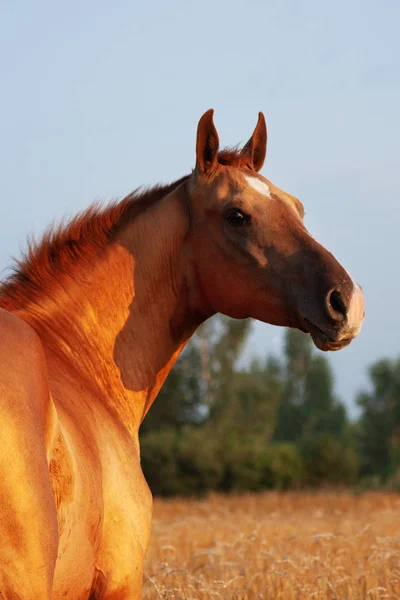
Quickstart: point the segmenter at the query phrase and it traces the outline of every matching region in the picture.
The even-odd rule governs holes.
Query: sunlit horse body
[[[0,432],[0,597],[7,599],[127,600],[140,597],[143,561],[149,539],[152,498],[141,471],[138,438],[139,426],[182,348],[200,323],[218,311],[236,318],[253,317],[273,324],[294,327],[310,332],[318,348],[335,350],[347,345],[360,329],[364,314],[362,291],[333,256],[312,238],[303,224],[303,205],[258,174],[265,158],[267,133],[262,113],[252,137],[241,151],[220,151],[212,111],[208,111],[199,122],[196,147],[197,161],[194,173],[168,186],[133,194],[106,209],[91,208],[63,229],[48,233],[39,245],[34,245],[9,280],[0,287]]]

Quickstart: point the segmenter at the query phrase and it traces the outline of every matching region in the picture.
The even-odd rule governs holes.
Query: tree
[[[305,484],[314,485],[352,483],[357,472],[358,462],[352,443],[344,407],[334,396],[334,376],[325,357],[314,352],[309,336],[293,330],[287,331],[283,361],[270,357],[265,361],[255,360],[246,368],[238,368],[240,353],[250,329],[250,321],[238,321],[217,317],[206,323],[193,338],[172,371],[145,421],[141,436],[143,469],[153,492],[163,494],[199,494],[211,489],[228,491],[250,489],[299,487]]]
[[[199,345],[195,340],[191,340],[174,367],[173,367],[143,423],[140,431],[141,435],[154,430],[159,430],[166,427],[177,429],[188,423],[199,423],[204,417],[206,408],[204,401],[204,384],[202,380],[201,363],[201,356]]]
[[[282,386],[281,369],[278,361],[273,358],[268,358],[265,365],[255,359],[247,370],[236,370],[231,373],[229,384],[229,394],[218,402],[225,402],[225,409],[222,415],[217,420],[217,426],[224,424],[224,429],[244,439],[258,437],[265,445],[269,442],[275,429],[277,409],[280,401]]]
[[[235,394],[235,388],[237,384],[236,372],[235,367],[241,351],[250,332],[251,326],[251,319],[239,320],[235,320],[224,317],[220,317],[217,326],[217,335],[210,339],[208,350],[209,379],[208,382],[208,400],[210,411],[210,420],[215,422],[228,421],[232,419],[232,415],[231,411]]]
[[[142,435],[149,431],[165,427],[180,428],[186,424],[198,424],[223,412],[228,410],[234,376],[234,368],[241,349],[247,338],[251,325],[251,320],[235,320],[217,316],[204,324],[190,341],[173,367],[143,423],[141,430]]]
[[[394,360],[383,359],[376,362],[369,368],[369,375],[371,382],[371,389],[360,394],[357,401],[362,410],[362,414],[359,423],[359,435],[361,462],[361,475],[379,475],[383,480],[393,474],[400,463],[400,359]]]
[[[278,411],[277,425],[274,437],[278,441],[295,442],[309,438],[322,432],[330,433],[337,436],[343,434],[347,421],[345,408],[336,398],[334,392],[334,378],[328,361],[324,356],[314,353],[310,336],[296,330],[288,330],[285,337],[283,372],[284,382],[281,400]]]
[[[283,368],[283,374],[284,384],[278,411],[277,424],[274,438],[278,441],[295,441],[301,436],[303,428],[304,412],[303,408],[305,391],[305,384],[307,373],[311,359],[311,342],[309,337],[295,330],[288,329],[285,336]]]
[[[303,426],[302,437],[307,438],[311,437],[322,431],[332,434],[334,436],[341,436],[346,425],[346,413],[344,405],[337,400],[333,392],[334,384],[334,380],[330,364],[324,356],[318,355],[312,357],[305,380],[303,412]]]
[[[308,486],[335,485],[348,485],[353,483],[358,475],[359,465],[359,459],[356,451],[351,445],[343,444],[341,439],[333,435],[327,431],[321,430],[321,432],[302,440],[299,445],[300,451],[304,465],[304,483]]]

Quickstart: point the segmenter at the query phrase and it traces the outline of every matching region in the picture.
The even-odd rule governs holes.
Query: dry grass
[[[356,497],[349,494],[333,494],[266,493],[239,497],[214,496],[202,501],[173,500],[169,501],[156,500],[154,508],[153,533],[146,564],[144,599],[241,599],[280,599],[284,600],[323,599],[361,599],[400,598],[400,496],[385,494],[368,494]]]

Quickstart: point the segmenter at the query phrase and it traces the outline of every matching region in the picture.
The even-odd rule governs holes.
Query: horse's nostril
[[[345,318],[347,314],[347,310],[345,302],[340,292],[334,289],[329,292],[327,296],[327,307],[329,315],[336,321],[341,321]]]

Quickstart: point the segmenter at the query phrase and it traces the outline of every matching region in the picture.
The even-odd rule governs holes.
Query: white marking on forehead
[[[245,175],[245,178],[248,184],[259,193],[269,198],[271,198],[271,194],[269,186],[263,181],[255,177]]]

